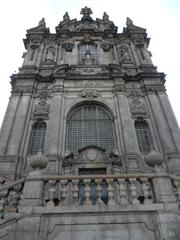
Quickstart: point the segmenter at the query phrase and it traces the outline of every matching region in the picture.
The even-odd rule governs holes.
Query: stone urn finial
[[[37,154],[31,157],[30,158],[30,165],[33,169],[38,170],[46,168],[48,163],[48,159],[45,155],[44,156],[40,150]]]
[[[158,153],[154,150],[150,150],[152,151],[144,157],[144,159],[146,163],[148,166],[156,168],[157,167],[161,165],[162,165],[163,162],[162,155]]]

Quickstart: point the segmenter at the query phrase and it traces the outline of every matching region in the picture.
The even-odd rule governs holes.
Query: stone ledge
[[[164,205],[164,204],[159,203],[157,204],[137,205],[125,206],[125,205],[120,207],[118,206],[72,206],[62,207],[57,206],[47,207],[19,207],[19,213],[24,213],[28,214],[35,213],[42,213],[46,214],[51,213],[65,213],[69,214],[74,213],[85,213],[92,212],[90,213],[96,212],[94,213],[108,212],[106,213],[113,212],[133,212],[156,211],[165,210]],[[173,204],[173,208],[170,208],[170,207],[172,204],[169,204],[169,210],[170,209],[175,209],[174,208],[174,204]]]

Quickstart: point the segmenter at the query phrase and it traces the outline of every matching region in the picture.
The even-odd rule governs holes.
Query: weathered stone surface
[[[12,91],[7,110],[0,132],[0,176],[0,187],[0,239],[7,240],[65,240],[119,239],[128,240],[174,240],[179,239],[179,209],[180,191],[179,187],[180,161],[180,132],[169,102],[164,85],[165,79],[165,73],[159,73],[153,64],[148,49],[149,40],[147,36],[146,29],[136,26],[131,19],[127,17],[126,26],[121,34],[117,32],[117,28],[105,12],[102,19],[93,20],[91,8],[86,7],[81,10],[82,20],[71,19],[67,11],[56,28],[56,33],[52,34],[46,26],[45,19],[41,19],[37,26],[28,30],[24,42],[26,50],[23,64],[18,73],[11,76]],[[31,147],[41,150],[47,158],[32,156]],[[72,118],[74,112],[78,111],[80,106],[85,106],[79,114],[77,119]],[[69,142],[72,138],[74,145],[81,146],[75,151]],[[89,107],[93,110],[90,115]],[[29,165],[30,159],[33,170]],[[6,178],[17,180],[11,181]]]

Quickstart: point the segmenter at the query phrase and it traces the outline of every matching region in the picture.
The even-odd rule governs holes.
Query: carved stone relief
[[[129,49],[127,46],[123,45],[124,46],[120,46],[119,48],[120,62],[123,63],[131,63],[132,61],[130,54]]]
[[[102,51],[109,51],[111,46],[111,44],[110,43],[106,41],[102,41],[100,46],[102,46],[100,47],[104,50]]]
[[[66,51],[71,52],[72,52],[74,45],[72,42],[67,42],[63,44],[63,48],[64,47]]]
[[[35,105],[34,104],[33,113],[33,119],[44,118],[42,119],[47,119],[49,118],[50,104],[47,103],[45,99],[41,99],[39,103]]]
[[[76,85],[82,87],[86,87],[84,88],[89,87],[102,87],[103,85],[103,83],[98,81],[94,82],[90,81],[83,81],[81,82],[76,82]]]
[[[33,87],[12,87],[12,94],[15,95],[23,95],[21,94],[26,95],[31,95],[33,92]]]
[[[147,118],[147,112],[144,102],[142,98],[143,95],[140,92],[136,91],[132,91],[128,94],[129,100],[129,105],[132,118],[143,117],[143,118]]]
[[[166,93],[166,90],[164,86],[146,86],[145,88],[144,86],[144,91],[147,93],[151,94],[158,93]]]
[[[55,55],[56,49],[54,47],[50,47],[48,48],[47,48],[46,52],[45,61],[42,63],[45,65],[54,65],[55,63]]]
[[[120,86],[116,86],[115,85],[114,90],[115,93],[120,92],[125,93],[126,91],[126,87],[123,85],[118,85]]]
[[[36,96],[36,97],[40,99],[39,103],[35,104],[33,109],[32,118],[35,119],[41,118],[46,119],[48,119],[49,118],[50,104],[47,103],[47,98],[49,97],[50,99],[51,95],[48,91],[48,86],[46,83],[43,87],[42,85],[41,92],[37,93]]]
[[[101,96],[101,95],[100,91],[94,90],[82,90],[80,94],[81,97],[86,98],[96,98]]]

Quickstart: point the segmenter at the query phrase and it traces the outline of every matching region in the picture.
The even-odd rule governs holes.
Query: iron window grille
[[[32,129],[31,141],[30,148],[30,154],[36,154],[40,151],[42,152],[44,151],[45,135],[46,131],[46,127],[45,123],[41,122],[39,123],[35,123],[35,124]]]
[[[85,55],[86,53],[90,53],[92,58],[94,59],[94,64],[98,64],[98,55],[97,46],[90,44],[82,44],[78,46],[78,62],[79,64],[83,64],[83,59],[85,59]]]
[[[107,153],[110,153],[113,149],[114,144],[113,127],[113,120],[111,115],[106,109],[101,106],[94,104],[86,104],[75,109],[71,114],[68,120],[67,125],[66,149],[68,149],[75,154],[78,153],[78,150],[84,147],[92,145],[100,147],[106,150]]]
[[[150,152],[152,148],[152,141],[150,133],[149,127],[146,121],[136,121],[135,123],[135,127],[137,138],[138,143],[140,152],[144,154],[146,154]]]

